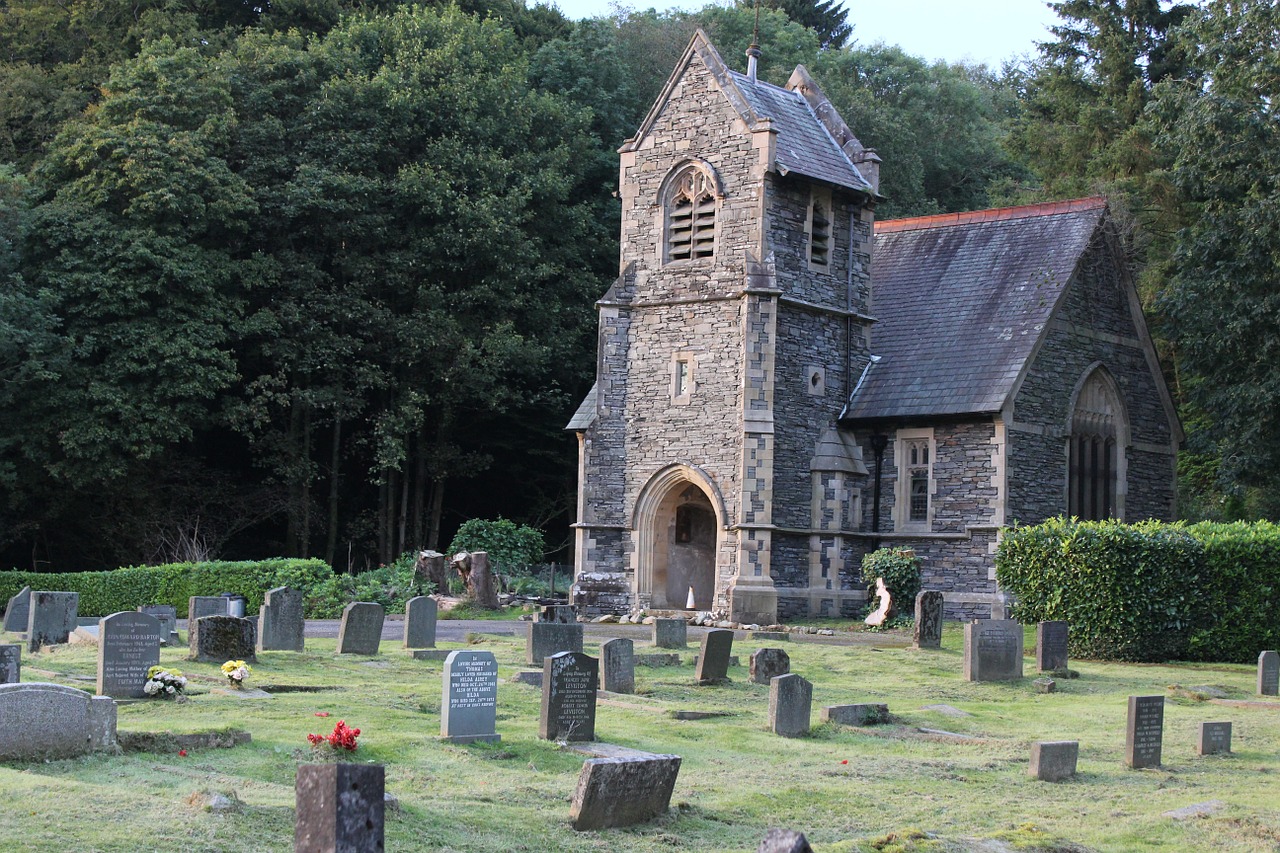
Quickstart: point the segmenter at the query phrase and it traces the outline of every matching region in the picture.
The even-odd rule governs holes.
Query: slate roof
[[[1104,215],[1105,200],[1094,198],[1064,202],[876,223],[872,271],[873,313],[879,321],[872,329],[872,352],[882,359],[871,367],[840,418],[845,422],[872,419],[904,419],[999,412],[1006,403]]]
[[[588,429],[596,420],[598,395],[598,381],[591,388],[564,429],[570,431],[579,431]]]

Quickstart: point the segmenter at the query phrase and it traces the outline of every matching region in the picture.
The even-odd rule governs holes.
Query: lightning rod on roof
[[[759,39],[759,22],[760,0],[756,0],[755,7],[755,15],[753,31],[752,42],[746,52],[748,60],[747,69],[747,76],[754,83],[757,78],[757,73],[758,59],[762,54],[758,43]]]

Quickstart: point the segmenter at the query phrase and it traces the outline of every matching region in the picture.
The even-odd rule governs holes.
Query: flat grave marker
[[[1197,746],[1197,754],[1202,755],[1231,753],[1232,723],[1228,722],[1201,722],[1199,726],[1199,736]]]
[[[649,755],[641,757],[609,757],[590,759],[584,763],[571,806],[572,827],[578,831],[586,831],[629,826],[647,822],[665,814],[668,809],[681,762],[680,755]]]
[[[258,613],[257,651],[291,651],[300,652],[305,651],[303,601],[302,591],[285,586],[268,589]]]
[[[404,626],[404,647],[410,649],[427,649],[435,647],[436,641],[438,610],[437,602],[428,596],[415,596],[406,603]]]
[[[143,689],[150,667],[158,665],[163,634],[160,621],[153,616],[135,611],[125,611],[112,614],[99,620],[96,694],[116,698],[141,698],[146,695]]]
[[[1023,675],[1023,632],[1021,624],[1013,620],[976,620],[964,625],[964,645],[963,670],[965,679],[969,681],[995,681],[1020,679]]]
[[[351,602],[344,608],[338,638],[337,653],[376,656],[379,652],[382,630],[385,618],[385,611],[381,604],[369,602]]]
[[[1268,650],[1260,653],[1258,660],[1257,673],[1257,694],[1266,695],[1274,696],[1280,694],[1280,654],[1273,650]]]
[[[26,635],[29,651],[36,652],[43,646],[67,643],[70,636],[77,626],[77,622],[79,594],[74,592],[32,591],[30,598],[30,605]]]
[[[630,694],[635,693],[635,658],[633,641],[625,638],[613,638],[601,644],[601,664],[603,671],[603,689],[608,692]]]
[[[1161,763],[1163,728],[1164,697],[1159,695],[1153,696],[1130,696],[1128,700],[1128,713],[1126,729],[1126,764],[1132,768],[1158,767]]]
[[[942,628],[944,609],[944,598],[942,592],[935,590],[926,590],[918,593],[915,602],[915,625],[913,633],[913,647],[917,649],[939,649],[941,645]]]
[[[1067,621],[1042,621],[1037,624],[1036,645],[1036,655],[1037,669],[1042,672],[1068,668],[1068,647],[1069,630]]]
[[[469,743],[478,741],[495,742],[502,739],[496,732],[496,716],[498,684],[497,665],[494,655],[487,651],[456,650],[449,653],[445,661],[442,678],[441,739],[457,743]]]
[[[729,663],[734,635],[733,630],[723,629],[714,629],[708,631],[703,638],[696,665],[695,678],[700,684],[709,684],[727,680]]]
[[[583,626],[577,623],[543,622],[529,622],[527,626],[526,651],[528,664],[534,666],[542,666],[545,659],[550,656],[564,651],[583,652]]]
[[[539,738],[556,741],[595,741],[594,729],[598,683],[598,660],[583,653],[566,651],[549,656],[544,661],[542,695],[539,723]]]

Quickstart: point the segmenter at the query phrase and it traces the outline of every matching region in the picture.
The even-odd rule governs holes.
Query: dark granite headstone
[[[616,638],[607,641],[601,645],[601,663],[603,670],[603,689],[609,692],[630,694],[635,692],[635,661],[633,640]]]
[[[1126,731],[1126,764],[1132,768],[1156,767],[1161,764],[1163,725],[1164,697],[1159,695],[1153,696],[1130,696],[1128,702],[1128,713]]]
[[[1064,621],[1042,621],[1037,624],[1036,647],[1036,655],[1037,669],[1042,672],[1068,668],[1068,623]]]
[[[478,741],[499,741],[502,737],[496,733],[497,681],[497,664],[494,655],[487,651],[454,650],[445,661],[442,679],[441,723],[441,738],[455,743],[468,743]]]
[[[528,665],[541,666],[547,657],[564,651],[583,652],[583,626],[577,623],[569,624],[553,622],[529,622],[526,646]]]
[[[376,853],[384,850],[385,790],[385,766],[341,762],[298,766],[295,788],[296,805],[294,853]]]
[[[14,644],[0,645],[0,684],[12,684],[20,682],[21,666],[21,646]]]
[[[1029,775],[1039,780],[1055,782],[1074,776],[1077,768],[1079,745],[1077,741],[1058,741],[1054,742],[1037,742],[1032,744]]]
[[[833,722],[841,725],[856,726],[865,726],[888,722],[889,718],[888,704],[869,703],[829,706],[822,708],[819,718],[824,722]]]
[[[542,608],[538,615],[538,621],[562,624],[577,624],[576,608],[572,605],[547,605]]]
[[[1272,650],[1261,652],[1258,659],[1257,674],[1257,693],[1261,695],[1280,695],[1280,654]]]
[[[655,646],[661,648],[683,649],[687,647],[687,620],[676,618],[656,618],[652,626],[652,639]]]
[[[29,618],[31,590],[29,586],[24,586],[18,593],[8,600],[4,616],[3,631],[20,634],[27,630]]]
[[[219,596],[190,596],[188,612],[188,631],[195,620],[208,616],[230,616],[230,598]]]
[[[410,599],[406,604],[404,627],[404,647],[411,649],[435,648],[437,626],[438,606],[435,600],[427,596],[417,596]]]
[[[790,673],[790,661],[789,656],[784,650],[776,648],[761,648],[752,653],[749,660],[749,681],[757,684],[768,685],[774,677]]]
[[[143,689],[149,668],[159,664],[161,640],[163,636],[160,620],[145,613],[125,611],[112,614],[99,620],[98,629],[98,660],[96,694],[116,698],[140,698],[146,695]]]
[[[189,658],[199,662],[223,663],[230,660],[242,660],[249,663],[256,662],[255,647],[256,631],[253,622],[245,618],[228,616],[206,616],[189,625]]]
[[[344,608],[339,631],[337,654],[352,654],[372,656],[378,654],[385,615],[384,607],[380,604],[369,602],[351,602]]]
[[[661,816],[667,812],[682,758],[675,755],[648,755],[643,757],[594,758],[584,763],[571,806],[571,819],[574,830],[587,831],[640,824]]]
[[[74,592],[32,591],[30,599],[30,608],[26,633],[29,652],[38,651],[42,646],[66,643],[71,633],[77,626],[78,606],[79,594]]]
[[[539,725],[539,738],[556,741],[591,741],[595,739],[594,727],[598,684],[598,660],[579,652],[560,652],[546,658],[544,662],[542,696]]]
[[[792,830],[778,829],[769,829],[757,848],[757,853],[814,853],[805,836],[801,833]]]
[[[799,675],[792,673],[774,677],[770,683],[770,693],[768,715],[770,731],[785,737],[797,737],[808,734],[810,727],[812,696],[812,684]]]
[[[276,650],[300,652],[305,650],[303,603],[302,591],[285,586],[270,589],[266,593],[259,612],[257,646],[257,651],[272,651]]]
[[[696,665],[695,678],[699,683],[708,684],[727,680],[728,669],[734,635],[733,630],[721,629],[708,630],[703,639]]]
[[[138,606],[138,611],[154,617],[160,622],[161,630],[161,645],[176,645],[180,642],[177,627],[176,608],[171,605],[153,605]]]
[[[1207,755],[1231,752],[1232,728],[1232,722],[1200,722],[1197,750],[1198,755]]]
[[[967,681],[988,681],[1015,680],[1023,677],[1023,630],[1021,624],[1013,620],[976,620],[964,626],[964,642],[963,673]]]
[[[944,608],[944,598],[942,592],[935,590],[926,590],[918,593],[915,602],[915,623],[913,635],[913,644],[916,649],[938,649],[941,645],[942,628]]]

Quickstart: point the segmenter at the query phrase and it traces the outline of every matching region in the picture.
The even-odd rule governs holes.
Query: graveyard
[[[385,766],[385,841],[387,850],[638,850],[753,851],[770,827],[802,831],[815,851],[1019,849],[1052,850],[1273,850],[1280,841],[1280,699],[1258,694],[1258,668],[1244,665],[1131,665],[1074,660],[1054,677],[1053,693],[1038,682],[1036,626],[1023,628],[1020,679],[967,681],[963,624],[946,622],[939,649],[913,648],[910,631],[851,632],[832,622],[832,635],[734,633],[727,668],[696,657],[706,630],[690,627],[686,649],[655,648],[649,626],[591,625],[579,641],[588,660],[570,654],[533,666],[529,623],[483,623],[462,642],[442,642],[418,655],[397,639],[340,656],[336,639],[307,637],[304,651],[258,650],[243,687],[231,687],[216,661],[195,661],[186,643],[160,647],[159,663],[188,677],[187,700],[117,699],[118,753],[0,763],[0,818],[4,836],[28,850],[293,850],[298,765],[318,763],[307,735],[328,735],[339,720],[360,731],[357,750],[337,756],[342,767]],[[603,753],[599,746],[680,758],[669,807],[653,819],[625,828],[574,831],[569,813],[584,762]],[[93,693],[100,674],[98,646],[70,643],[21,652],[21,683],[48,682]],[[1075,772],[1051,783],[1028,775],[1034,747],[1042,764],[1057,761],[1060,741],[1079,744]],[[555,720],[583,713],[581,689],[599,660],[600,685],[633,692],[599,692],[590,731]],[[1131,749],[1149,750],[1150,710],[1162,711],[1158,764],[1142,769],[1127,758]],[[1201,748],[1201,723],[1231,722],[1226,753]],[[764,675],[789,667],[787,694],[751,680],[753,658]],[[535,683],[556,668],[572,672],[556,683],[574,696],[557,701]],[[1138,744],[1126,743],[1130,697],[1149,697],[1137,729]],[[454,703],[443,708],[445,667],[453,667]],[[604,670],[633,661],[631,686]],[[473,717],[474,706],[488,703],[492,719]],[[1224,731],[1209,726],[1207,736],[1221,747]],[[813,699],[807,714],[795,704],[807,691]],[[627,806],[625,790],[603,808]],[[496,664],[496,708],[488,687]],[[842,706],[874,706],[866,717]]]

